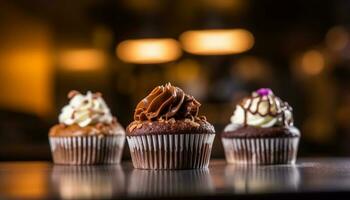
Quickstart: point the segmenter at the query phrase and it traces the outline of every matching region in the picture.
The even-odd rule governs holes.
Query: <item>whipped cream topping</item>
[[[293,126],[293,120],[292,109],[287,102],[282,101],[279,97],[276,97],[270,89],[262,88],[252,93],[250,97],[245,98],[237,105],[233,114],[231,118],[231,123],[224,130],[229,130],[236,129],[243,126],[250,126],[266,128],[276,126]]]
[[[78,93],[80,92],[72,91],[69,95],[70,101],[68,105],[64,106],[59,116],[59,122],[68,125],[76,124],[81,127],[85,127],[92,124],[103,123],[110,123],[113,121],[113,117],[110,111],[102,97],[100,93],[91,93],[90,91],[85,95]]]

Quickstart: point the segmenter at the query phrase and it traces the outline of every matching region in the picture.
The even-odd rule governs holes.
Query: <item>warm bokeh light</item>
[[[52,75],[52,70],[46,52],[29,50],[24,50],[9,52],[2,55],[7,58],[0,58],[1,60],[0,78],[3,84],[0,84],[0,105],[1,105],[11,110],[21,111],[39,114],[39,115],[46,114],[51,111],[52,105],[51,99]]]
[[[92,71],[100,69],[104,67],[107,63],[107,57],[105,53],[101,50],[91,48],[87,48],[85,49],[74,49],[62,50],[58,55],[58,64],[60,68],[68,71]]]
[[[175,64],[168,68],[167,73],[167,78],[174,81],[183,83],[197,79],[200,75],[200,67],[199,63],[195,60],[189,59],[185,59]]]
[[[136,40],[127,40],[120,43],[117,47],[117,54],[120,59],[125,62],[132,63],[142,64],[146,64],[163,63],[173,61],[179,58],[182,54],[180,46],[176,40],[172,39],[138,39]]]
[[[245,9],[249,3],[248,1],[244,0],[214,0],[216,1],[208,0],[196,0],[199,2],[196,2],[196,3],[205,8],[212,9],[210,10],[215,10],[223,12],[230,12],[233,14],[241,14],[241,11]]]
[[[127,8],[134,11],[142,13],[154,13],[160,10],[165,3],[164,1],[154,0],[123,0],[123,5]]]
[[[45,173],[42,173],[41,169],[48,169],[48,164],[38,163],[33,162],[26,165],[25,171],[19,165],[8,163],[3,163],[1,167],[8,167],[9,170],[5,173],[1,173],[2,180],[0,183],[0,193],[7,196],[8,198],[21,199],[39,199],[47,196],[48,188],[48,180]]]
[[[180,40],[182,44],[184,49],[188,52],[193,54],[204,55],[216,55],[235,54],[244,52],[252,48],[254,43],[254,38],[251,32],[247,30],[243,29],[226,29],[228,30],[220,29],[214,30],[203,30],[189,31],[185,32],[180,36]]]
[[[344,27],[340,26],[335,26],[328,31],[326,37],[326,43],[328,47],[332,50],[336,51],[340,51],[342,50],[348,45],[349,41],[349,35],[347,31]]]
[[[324,68],[325,66],[325,60],[323,56],[319,51],[315,50],[311,50],[304,53],[301,60],[301,68],[305,74],[312,75],[316,75],[320,73]]]
[[[92,39],[92,43],[94,47],[97,47],[103,49],[108,49],[113,42],[114,37],[113,33],[108,27],[102,26],[96,26],[98,27],[94,28],[92,35],[93,35]]]
[[[205,73],[203,70],[203,66],[197,60],[193,59],[187,58],[171,64],[166,68],[165,75],[166,79],[172,83],[181,86],[183,90],[189,93],[194,96],[199,100],[203,98],[206,94],[207,82],[208,82],[205,78]]]
[[[334,127],[333,127],[331,122],[328,118],[328,115],[327,117],[321,113],[317,113],[317,115],[313,115],[309,116],[308,117],[304,122],[302,128],[302,130],[306,133],[305,137],[314,139],[312,140],[318,142],[322,143],[332,138],[332,133],[334,133]]]
[[[261,81],[265,80],[269,80],[271,77],[272,71],[269,65],[262,59],[255,56],[246,56],[241,58],[232,66],[231,73],[232,76],[237,76],[246,81],[252,81],[261,80]]]
[[[51,33],[46,24],[31,18],[23,17],[12,21],[11,25],[0,27],[0,76],[1,83],[0,86],[0,108],[4,110],[11,111],[28,113],[40,115],[48,115],[53,109],[53,68],[52,56],[51,52],[52,48],[52,42]]]

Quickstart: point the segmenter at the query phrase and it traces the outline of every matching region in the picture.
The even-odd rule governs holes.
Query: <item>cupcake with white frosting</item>
[[[121,159],[125,138],[125,132],[123,128],[112,115],[101,94],[88,92],[84,95],[76,91],[72,91],[67,95],[70,100],[69,104],[64,107],[59,117],[59,123],[51,128],[49,132],[49,140],[54,163],[59,164],[70,164],[74,165],[95,164],[108,164],[119,163]]]
[[[291,164],[295,163],[296,159],[300,134],[299,130],[294,126],[293,121],[292,107],[286,102],[282,101],[279,97],[275,96],[271,90],[266,88],[262,88],[252,93],[251,96],[244,98],[236,107],[231,119],[231,123],[227,125],[222,134],[222,140],[225,151],[226,159],[228,163],[257,164]]]

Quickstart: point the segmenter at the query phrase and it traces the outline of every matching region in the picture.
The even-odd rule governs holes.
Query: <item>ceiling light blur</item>
[[[106,65],[107,61],[107,57],[105,53],[101,50],[95,49],[90,48],[92,49],[86,48],[88,49],[75,49],[65,50],[59,53],[58,58],[58,63],[61,69],[67,70],[70,71],[90,71],[97,70],[102,68]]]
[[[206,30],[186,31],[180,36],[180,40],[184,50],[188,52],[193,54],[204,55],[219,55],[236,54],[244,52],[252,48],[254,44],[254,38],[251,32],[247,30],[243,29],[215,29],[211,30]]]
[[[173,61],[179,58],[182,54],[181,49],[179,44],[176,40],[172,39],[137,39],[133,40],[126,40],[120,43],[117,47],[116,51],[117,55],[122,61],[130,63],[143,64],[150,64],[163,63]]]

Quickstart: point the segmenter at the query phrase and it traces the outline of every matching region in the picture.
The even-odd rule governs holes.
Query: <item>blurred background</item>
[[[49,128],[57,122],[60,110],[68,101],[65,95],[72,89],[84,92],[88,90],[102,92],[113,113],[125,127],[131,122],[135,105],[156,86],[170,82],[196,97],[202,104],[200,113],[215,125],[219,134],[228,122],[237,101],[259,87],[271,87],[278,96],[290,103],[294,109],[295,124],[303,131],[299,156],[350,156],[350,42],[350,1],[344,0],[323,1],[313,0],[276,1],[270,0],[136,0],[59,0],[11,0],[2,0],[0,4],[0,160],[51,160],[47,136]],[[217,136],[212,158],[224,158],[221,142]],[[125,148],[124,160],[129,158],[128,148]]]

